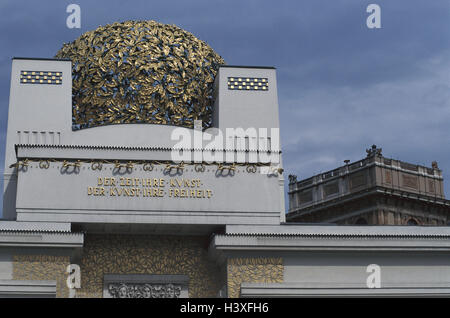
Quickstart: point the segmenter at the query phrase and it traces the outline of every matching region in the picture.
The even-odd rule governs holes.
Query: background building
[[[303,180],[297,181],[295,176],[289,176],[289,211],[287,217],[288,222],[321,222],[341,224],[374,225],[448,225],[450,218],[450,201],[445,199],[444,194],[442,173],[435,161],[431,167],[426,167],[388,158],[382,156],[381,149],[374,145],[371,149],[367,149],[367,157],[355,162],[346,164],[331,171],[325,172]]]

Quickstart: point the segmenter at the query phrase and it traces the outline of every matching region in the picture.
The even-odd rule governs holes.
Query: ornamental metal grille
[[[140,123],[176,125],[192,128],[195,120],[202,120],[203,128],[211,127],[212,121],[213,86],[218,67],[225,62],[210,46],[190,33],[172,25],[167,25],[151,21],[128,21],[99,27],[95,30],[87,32],[74,41],[65,45],[56,55],[57,58],[67,58],[72,60],[73,98],[72,126],[74,130],[111,124]]]
[[[40,84],[61,85],[62,83],[62,72],[46,71],[21,71],[20,76],[20,83],[23,84]]]
[[[228,77],[228,89],[231,90],[242,90],[263,91],[267,91],[269,88],[268,78],[239,77]]]

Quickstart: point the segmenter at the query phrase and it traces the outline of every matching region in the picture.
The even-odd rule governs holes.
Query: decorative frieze
[[[196,172],[205,172],[205,166],[216,166],[216,172],[222,175],[225,173],[233,175],[238,167],[245,167],[241,172],[256,173],[260,167],[270,167],[271,163],[248,163],[218,163],[214,162],[190,163],[186,163],[182,162],[178,163],[170,160],[130,160],[126,161],[112,160],[76,160],[64,159],[42,158],[24,158],[11,165],[8,168],[16,168],[21,171],[25,172],[27,167],[32,163],[38,163],[39,169],[49,169],[52,163],[56,163],[62,172],[73,172],[78,173],[82,165],[87,165],[89,169],[101,171],[107,164],[111,165],[116,173],[130,173],[140,165],[143,171],[150,172],[154,170],[155,166],[162,166],[164,171],[168,173],[176,173],[180,174],[188,167],[194,168]],[[274,173],[279,174],[283,174],[283,169],[277,168]]]
[[[180,285],[166,284],[147,284],[125,283],[110,283],[108,287],[108,292],[112,298],[179,298],[181,294],[182,287]]]

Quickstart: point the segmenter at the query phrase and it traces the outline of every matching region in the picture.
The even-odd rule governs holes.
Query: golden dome
[[[193,120],[202,120],[204,128],[211,126],[212,104],[213,100],[212,93],[214,79],[220,64],[224,64],[223,59],[208,45],[190,33],[172,25],[167,25],[151,21],[129,21],[110,24],[85,33],[73,42],[66,44],[56,54],[55,58],[67,58],[72,60],[73,94],[73,130],[110,124],[137,123],[167,124],[188,127],[193,127]]]

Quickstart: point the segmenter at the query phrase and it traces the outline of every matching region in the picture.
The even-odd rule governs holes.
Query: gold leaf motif
[[[207,237],[131,235],[97,235],[87,234],[85,238],[85,245],[80,266],[82,273],[81,289],[77,291],[77,297],[102,297],[103,283],[103,275],[112,273],[119,274],[176,274],[189,276],[189,297],[216,297],[218,292],[224,283],[220,270],[214,262],[210,260],[204,247]]]
[[[67,265],[70,265],[70,256],[37,255],[13,255],[13,280],[56,280],[57,284],[56,297],[68,297],[69,293],[66,283],[67,276],[66,271]]]
[[[262,257],[257,258],[234,258],[228,259],[227,270],[227,277],[228,297],[233,298],[240,297],[240,289],[241,283],[246,282],[273,283],[280,283],[284,281],[284,267],[282,258],[268,257],[269,258]]]
[[[224,64],[223,59],[212,50],[208,45],[191,34],[173,25],[166,25],[151,21],[128,21],[121,23],[117,22],[85,33],[73,42],[65,45],[56,55],[57,58],[70,58],[73,63],[73,129],[79,129],[117,123],[139,123],[168,124],[193,128],[193,120],[202,118],[204,128],[210,127],[212,118],[212,93],[214,78],[220,64]]]

